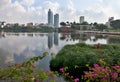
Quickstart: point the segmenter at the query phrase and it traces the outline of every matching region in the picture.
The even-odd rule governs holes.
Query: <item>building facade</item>
[[[33,28],[33,23],[31,22],[32,23],[27,23],[27,27],[29,28]]]
[[[54,17],[54,27],[59,27],[59,14],[55,14]]]
[[[80,23],[81,25],[84,21],[84,16],[80,16]]]
[[[51,9],[49,9],[48,14],[48,25],[53,25],[53,11],[52,13]]]
[[[108,27],[109,28],[113,28],[111,26],[111,22],[114,21],[114,17],[110,17],[108,20],[108,22],[106,22],[106,24]]]

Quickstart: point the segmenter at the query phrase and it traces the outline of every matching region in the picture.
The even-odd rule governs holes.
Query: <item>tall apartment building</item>
[[[52,13],[51,9],[49,9],[48,14],[48,23],[49,25],[53,25],[53,11]]]
[[[80,16],[80,24],[84,22],[84,16]]]
[[[54,27],[59,27],[59,14],[55,14],[54,17]]]

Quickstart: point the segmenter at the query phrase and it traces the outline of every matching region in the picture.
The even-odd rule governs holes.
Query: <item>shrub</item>
[[[72,76],[73,73],[73,75],[75,74],[77,78],[79,74],[79,77],[83,77],[81,76],[85,74],[83,72],[89,69],[88,68],[87,66],[86,68],[86,64],[92,67],[93,67],[94,62],[95,63],[98,63],[99,65],[99,60],[102,60],[106,62],[106,63],[103,62],[104,65],[108,66],[117,64],[120,60],[120,53],[119,48],[120,50],[120,46],[119,44],[117,45],[115,44],[114,46],[113,44],[105,45],[97,44],[94,46],[82,44],[77,44],[73,45],[68,45],[66,46],[60,51],[59,52],[54,59],[51,60],[50,65],[51,70],[55,71],[59,71],[59,68],[63,67],[67,67],[70,69],[68,70]],[[80,71],[75,71],[74,66],[76,65],[80,67],[77,69],[81,71],[79,72]]]

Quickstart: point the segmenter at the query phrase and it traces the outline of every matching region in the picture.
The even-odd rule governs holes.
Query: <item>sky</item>
[[[9,23],[19,23],[24,24],[29,22],[38,23],[47,23],[48,10],[50,9],[52,10],[54,14],[59,13],[60,17],[60,22],[65,21],[73,22],[74,21],[79,22],[79,17],[81,16],[85,16],[85,21],[90,22],[88,23],[94,22],[103,23],[107,22],[109,17],[114,17],[116,19],[120,19],[120,0],[0,0],[0,21],[5,21]]]

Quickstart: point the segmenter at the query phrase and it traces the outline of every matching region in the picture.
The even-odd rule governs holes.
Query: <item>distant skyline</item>
[[[79,22],[79,17],[81,16],[85,16],[85,21],[88,21],[89,23],[94,22],[103,23],[107,22],[108,18],[110,17],[114,17],[116,19],[120,19],[120,0],[63,0],[65,1],[61,0],[0,0],[0,21],[5,21],[11,23],[26,23],[30,22],[37,23],[47,23],[47,14],[49,9],[50,9],[54,12],[52,13],[59,13],[60,17],[60,22],[63,21],[68,21],[72,22],[74,21]]]

